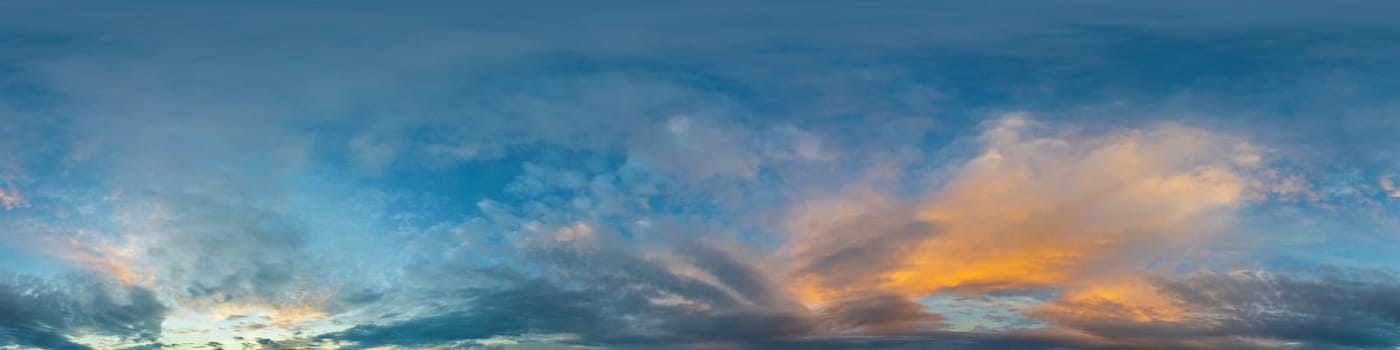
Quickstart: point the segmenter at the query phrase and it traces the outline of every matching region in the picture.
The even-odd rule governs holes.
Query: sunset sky
[[[1400,337],[1400,3],[1381,1],[539,1],[162,1],[0,0],[0,349],[1397,349]]]

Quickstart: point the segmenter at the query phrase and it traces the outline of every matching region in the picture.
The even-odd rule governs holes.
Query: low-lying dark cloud
[[[1390,349],[1400,345],[1400,285],[1394,275],[1387,272],[1338,268],[1324,268],[1319,270],[1292,273],[1263,273],[1255,272],[1227,273],[1211,272],[1182,277],[1161,277],[1154,282],[1160,292],[1190,312],[1189,317],[1176,321],[1135,322],[1131,320],[1058,314],[1041,316],[1059,325],[1084,331],[1112,342],[1139,348],[1271,348],[1346,349]],[[1113,303],[1075,305],[1080,312],[1124,307]]]
[[[725,251],[701,245],[680,249],[701,273],[677,273],[662,260],[625,251],[552,243],[523,254],[530,263],[477,271],[497,279],[498,287],[463,289],[445,300],[459,300],[439,312],[375,324],[366,324],[322,337],[366,346],[389,345],[421,346],[502,337],[521,340],[539,334],[563,335],[563,343],[611,348],[703,348],[716,346],[743,349],[1071,349],[1244,348],[1379,349],[1400,346],[1400,284],[1390,273],[1339,268],[1271,273],[1202,273],[1177,277],[1160,277],[1152,281],[1160,294],[1189,311],[1182,320],[1145,322],[1107,316],[1093,311],[1127,307],[1103,303],[1072,305],[1074,313],[1031,313],[1056,328],[1011,330],[995,333],[946,331],[947,319],[905,296],[873,293],[849,295],[813,310],[768,287],[772,280]]]
[[[150,290],[141,287],[117,286],[92,278],[76,277],[61,281],[44,280],[36,277],[17,275],[2,275],[0,279],[0,344],[12,344],[50,349],[90,349],[90,347],[72,342],[67,336],[84,333],[119,337],[132,341],[154,342],[160,335],[161,328],[167,309]]]
[[[484,339],[496,336],[517,337],[528,334],[571,334],[573,343],[612,347],[669,348],[724,344],[741,347],[763,347],[763,343],[780,343],[828,333],[883,334],[940,327],[941,316],[925,311],[923,306],[905,297],[893,295],[867,295],[839,301],[821,309],[809,310],[777,288],[772,280],[733,254],[698,242],[673,250],[673,257],[697,269],[685,274],[667,266],[667,260],[609,248],[587,248],[574,245],[551,243],[523,254],[530,263],[482,270],[479,274],[493,276],[502,283],[498,288],[460,290],[456,298],[462,302],[451,311],[421,316],[400,322],[355,327],[326,337],[356,342],[362,345],[421,345]]]
[[[942,328],[943,317],[926,311],[924,306],[901,295],[872,293],[872,294],[850,296],[844,299],[835,301],[832,305],[820,311],[821,319],[827,327],[838,332],[855,330],[873,333],[887,332],[892,333]]]

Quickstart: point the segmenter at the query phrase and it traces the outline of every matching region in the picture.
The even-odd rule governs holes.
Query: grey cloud
[[[70,342],[67,337],[89,332],[96,334],[121,337],[130,341],[153,342],[159,335],[167,309],[150,290],[139,287],[113,285],[94,278],[76,277],[59,281],[47,280],[29,276],[6,274],[0,282],[0,343],[58,349],[90,349],[86,346]]]
[[[1179,277],[1160,277],[1154,282],[1162,294],[1187,308],[1192,316],[1184,320],[1141,323],[1130,320],[1032,312],[1032,316],[1061,327],[1086,332],[1090,338],[1063,333],[1014,330],[995,333],[939,331],[945,320],[907,297],[885,294],[851,294],[816,310],[807,309],[766,286],[773,283],[729,252],[702,245],[675,249],[683,259],[715,278],[709,281],[671,272],[659,261],[624,250],[585,248],[563,244],[538,247],[522,256],[526,260],[479,274],[497,278],[500,287],[458,290],[452,298],[463,300],[439,313],[424,314],[405,320],[362,325],[326,338],[355,341],[365,345],[395,344],[422,345],[536,333],[563,333],[577,336],[564,344],[627,348],[698,348],[719,345],[742,349],[945,349],[1268,348],[1295,346],[1322,349],[1382,349],[1400,345],[1400,301],[1400,280],[1388,272],[1337,268],[1269,273],[1202,273]],[[1004,292],[1050,299],[1056,291],[1039,289]],[[1071,305],[1085,312],[1122,306],[1101,304]]]
[[[244,200],[210,195],[177,195],[154,195],[150,197],[159,207],[155,215],[140,224],[152,238],[159,238],[159,244],[147,248],[144,265],[155,269],[158,280],[178,282],[192,298],[217,302],[274,301],[298,286],[299,279],[316,277],[300,273],[314,263],[305,250],[308,236],[284,214],[272,209],[252,205]]]
[[[831,329],[838,333],[859,330],[876,334],[883,332],[893,333],[942,328],[943,317],[925,310],[924,306],[904,296],[888,294],[875,294],[871,293],[846,297],[821,310],[822,321]]]
[[[815,347],[826,342],[803,340],[833,334],[878,338],[890,337],[890,349],[936,343],[949,348],[964,341],[928,332],[945,326],[941,318],[906,296],[860,293],[812,311],[791,297],[770,275],[758,270],[747,248],[726,245],[728,233],[701,220],[649,218],[645,228],[634,231],[629,245],[606,221],[575,221],[590,210],[554,203],[531,209],[535,205],[591,190],[580,185],[582,176],[535,165],[519,183],[549,196],[533,197],[519,209],[497,203],[480,204],[491,213],[453,228],[433,227],[423,233],[431,242],[450,234],[471,243],[454,249],[452,261],[437,264],[426,262],[413,268],[417,286],[430,307],[416,309],[411,301],[401,305],[412,311],[374,320],[324,338],[353,341],[365,346],[392,344],[419,346],[478,340],[493,337],[521,338],[529,334],[569,334],[576,337],[564,343],[616,348],[694,348],[718,344],[739,348]],[[884,247],[902,245],[906,235],[928,235],[930,228],[916,222],[911,211],[880,212],[877,207],[869,216],[850,220],[838,229],[890,228],[898,238],[872,244]],[[585,227],[593,233],[556,241],[556,229],[579,230]],[[829,344],[858,349],[865,342],[837,339]],[[877,217],[900,217],[907,222],[882,226]],[[853,262],[875,253],[845,257]],[[1071,344],[1056,340],[1044,344]],[[544,210],[539,215],[527,213],[532,210]],[[537,221],[520,221],[525,216]]]
[[[562,344],[645,349],[682,349],[718,346],[741,349],[874,348],[886,349],[1021,348],[1094,348],[1069,339],[1040,335],[1001,335],[941,332],[943,318],[904,296],[868,293],[834,301],[822,309],[809,310],[772,288],[772,282],[730,252],[695,243],[676,246],[675,253],[715,279],[708,281],[670,271],[659,261],[622,250],[585,248],[566,244],[540,246],[523,254],[526,260],[477,272],[474,279],[490,276],[498,282],[497,287],[463,288],[435,299],[441,302],[453,299],[441,311],[422,314],[403,320],[364,324],[321,338],[355,342],[361,346],[392,345],[421,346],[478,340],[494,337],[520,337],[530,334],[567,334],[575,336]]]
[[[749,305],[743,299],[761,300],[772,297],[761,295],[732,295],[715,285],[668,271],[657,261],[610,249],[597,250],[568,246],[542,247],[526,253],[531,265],[494,268],[484,273],[502,280],[505,284],[498,288],[462,290],[456,298],[467,300],[455,311],[415,318],[398,324],[359,326],[331,337],[359,342],[364,345],[387,344],[428,344],[502,336],[518,336],[525,333],[568,333],[577,335],[582,343],[609,344],[678,344],[714,341],[728,342],[804,333],[807,328],[798,314],[782,310],[767,310],[765,305]],[[725,280],[743,283],[767,283],[743,280],[754,271],[727,271],[723,269],[748,269],[730,262],[707,261],[705,265]],[[743,293],[770,293],[754,286],[740,286],[732,289]],[[538,277],[532,277],[525,271],[538,271]],[[705,259],[724,259],[717,255]]]
[[[800,209],[792,226],[798,230],[796,239],[806,245],[793,270],[795,276],[819,275],[826,284],[834,286],[849,286],[871,281],[879,276],[875,271],[883,271],[899,263],[922,241],[939,233],[936,225],[919,218],[915,210],[917,206],[897,198],[891,198],[867,191],[856,191],[853,198],[824,203]]]
[[[832,228],[832,234],[875,233],[875,238],[863,239],[823,253],[810,264],[798,270],[798,274],[812,274],[826,276],[832,285],[850,285],[857,279],[871,278],[869,272],[887,268],[896,263],[907,254],[913,244],[938,232],[931,223],[908,221],[907,226],[882,229],[881,226],[887,226],[891,221],[883,221],[878,217],[871,216],[857,219]]]
[[[704,242],[692,242],[687,244],[677,244],[684,248],[672,250],[672,253],[685,258],[699,268],[709,273],[716,278],[719,283],[735,291],[749,303],[775,309],[786,310],[801,308],[801,306],[788,299],[782,290],[767,276],[756,270],[752,263],[743,261],[732,253],[720,249]]]
[[[420,345],[486,338],[499,335],[514,336],[529,332],[578,332],[585,331],[589,334],[602,334],[605,320],[598,313],[602,311],[589,303],[599,302],[605,295],[595,293],[562,290],[557,287],[533,281],[509,289],[473,292],[471,298],[475,301],[469,311],[455,311],[442,314],[416,318],[402,323],[387,325],[361,325],[327,337],[353,341],[365,346],[392,344],[397,345]]]
[[[1059,335],[1031,333],[988,333],[966,332],[917,332],[901,335],[859,336],[817,336],[798,339],[760,343],[752,348],[759,349],[856,349],[913,350],[973,349],[978,350],[1013,350],[1028,349],[1061,350],[1122,349],[1119,347],[1087,343],[1081,339]]]
[[[590,249],[565,246],[548,246],[529,252],[525,257],[527,263],[539,264],[545,276],[553,277],[565,282],[581,283],[589,286],[635,288],[634,292],[640,296],[661,297],[666,292],[707,304],[716,310],[729,310],[743,308],[743,300],[749,295],[732,295],[715,285],[690,277],[674,274],[660,263],[617,248]]]
[[[1226,273],[1200,273],[1184,277],[1159,277],[1155,283],[1162,294],[1180,303],[1195,315],[1184,320],[1143,323],[1117,319],[1096,319],[1057,314],[1040,315],[1060,325],[1075,328],[1128,346],[1148,348],[1274,348],[1286,343],[1309,349],[1389,349],[1400,345],[1400,281],[1390,272],[1331,267],[1298,271]],[[1087,309],[1116,307],[1110,305],[1079,305]]]
[[[334,231],[315,234],[288,209],[290,200],[274,192],[264,196],[258,192],[260,187],[245,187],[235,181],[217,182],[223,189],[137,193],[121,201],[120,213],[127,218],[127,228],[140,234],[126,238],[131,254],[105,257],[125,262],[136,277],[133,283],[157,289],[183,307],[198,312],[206,312],[211,307],[226,304],[279,308],[306,308],[331,314],[338,314],[379,302],[388,290],[370,275],[376,273],[369,268],[355,268],[356,278],[347,278],[344,271],[352,268],[335,266],[343,254],[354,251],[342,244],[355,236]]]

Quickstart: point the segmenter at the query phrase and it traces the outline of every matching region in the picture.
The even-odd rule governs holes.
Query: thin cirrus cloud
[[[1396,99],[1400,34],[1383,4],[1237,3],[1122,4],[1088,1],[1063,4],[777,3],[460,4],[423,1],[390,6],[364,3],[108,4],[23,1],[0,5],[0,269],[0,347],[82,349],[191,348],[807,349],[1392,348],[1399,345],[1394,248]]]

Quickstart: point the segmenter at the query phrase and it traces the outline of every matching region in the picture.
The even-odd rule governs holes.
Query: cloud
[[[495,277],[498,287],[460,291],[446,300],[459,300],[462,304],[442,313],[423,315],[405,321],[383,325],[362,325],[331,336],[336,339],[353,341],[366,346],[385,344],[420,345],[462,340],[476,340],[499,336],[519,336],[530,333],[564,333],[576,335],[581,344],[681,344],[693,342],[729,342],[776,337],[804,330],[799,317],[789,311],[771,308],[776,306],[747,302],[771,298],[753,277],[757,272],[745,265],[733,263],[718,252],[702,253],[692,259],[703,271],[718,278],[717,284],[670,271],[662,261],[608,248],[591,248],[558,241],[541,241],[543,245],[532,248],[522,260],[508,266],[495,266],[479,272],[478,277]]]
[[[124,215],[126,226],[116,234],[103,235],[93,234],[71,239],[72,258],[102,273],[114,281],[159,292],[184,310],[219,319],[248,314],[268,316],[270,324],[289,329],[300,322],[324,318],[328,311],[351,305],[364,286],[337,283],[314,271],[323,271],[322,262],[307,246],[311,238],[298,223],[274,206],[263,206],[246,197],[208,194],[154,192],[134,195],[119,208]]]
[[[731,253],[702,242],[691,242],[662,250],[635,252],[545,239],[534,244],[520,260],[507,265],[491,266],[471,274],[473,280],[491,278],[495,287],[462,289],[437,300],[455,303],[444,311],[423,313],[404,320],[361,325],[325,337],[366,346],[389,345],[419,346],[460,341],[480,341],[494,337],[520,337],[532,334],[566,334],[573,338],[567,344],[628,348],[685,348],[713,346],[760,347],[824,334],[889,335],[940,328],[940,316],[925,311],[923,306],[901,295],[862,295],[831,303],[830,307],[810,311],[796,302],[760,271]]]
[[[839,199],[803,204],[796,209],[798,215],[789,226],[794,235],[789,241],[796,278],[806,286],[802,292],[805,298],[816,301],[823,300],[826,289],[882,283],[882,278],[878,271],[898,268],[909,255],[916,252],[911,244],[929,239],[939,233],[935,223],[919,219],[915,203],[881,194],[872,189],[854,189]]]
[[[962,5],[878,6],[816,2],[714,6],[648,3],[601,6],[570,4],[219,4],[195,8],[167,2],[121,6],[19,1],[0,10],[0,74],[0,224],[59,221],[53,239],[84,231],[60,254],[82,267],[163,296],[176,308],[224,316],[259,313],[293,329],[311,318],[354,328],[328,337],[374,344],[425,344],[562,332],[562,342],[639,347],[727,345],[757,348],[1075,347],[1096,344],[1070,334],[942,332],[960,321],[920,303],[919,297],[943,292],[973,298],[1025,290],[1051,290],[1059,305],[1107,302],[1132,305],[1105,309],[1102,316],[1147,324],[1195,319],[1202,309],[1139,279],[1143,266],[1181,257],[1185,247],[1216,237],[1262,190],[1273,160],[1296,158],[1311,171],[1332,172],[1335,159],[1392,167],[1395,124],[1391,119],[1395,20],[1360,6],[1281,3],[1265,12],[1249,5],[1083,3],[996,9]],[[1346,195],[1383,193],[1347,186],[1362,184],[1394,193],[1385,168],[1338,177]],[[1012,114],[984,124],[985,110],[1043,110],[1044,123]],[[1327,176],[1289,183],[1293,191],[1312,195]],[[892,184],[864,182],[864,174],[892,169]],[[1261,137],[1287,152],[1274,155],[1253,145]],[[367,201],[338,185],[375,193]],[[1341,122],[1319,123],[1315,115],[1337,115]],[[5,236],[29,236],[32,230],[8,229]],[[51,213],[88,213],[53,220]]]
[[[865,333],[873,334],[918,331],[943,328],[943,317],[927,311],[925,306],[903,296],[890,294],[853,295],[846,300],[833,301],[831,306],[823,308],[821,312],[824,324],[839,333],[844,332]]]
[[[156,297],[152,291],[141,287],[111,285],[100,280],[81,277],[60,281],[46,280],[30,276],[6,274],[0,282],[0,343],[59,349],[91,349],[87,346],[74,343],[71,336],[82,334],[92,334],[118,337],[129,342],[153,342],[160,336],[162,322],[168,310]]]
[[[262,300],[275,298],[296,283],[297,270],[312,263],[304,251],[307,236],[282,213],[264,208],[243,206],[242,203],[225,201],[215,197],[187,196],[157,197],[149,209],[151,217],[141,219],[136,226],[143,230],[151,245],[137,250],[145,253],[141,258],[145,267],[157,270],[157,279],[178,281],[195,298],[210,297],[219,302],[236,302],[247,299]]]
[[[9,210],[20,208],[25,208],[30,206],[29,198],[21,192],[20,186],[28,184],[33,181],[20,171],[19,162],[12,160],[0,159],[0,209]]]
[[[6,210],[11,210],[17,208],[27,207],[29,205],[27,199],[21,195],[17,189],[9,188],[8,189],[0,188],[0,207]]]
[[[1324,349],[1371,349],[1392,348],[1400,344],[1400,297],[1400,285],[1393,274],[1385,271],[1332,267],[1320,267],[1302,270],[1215,272],[1201,272],[1183,276],[1161,276],[1150,280],[1157,298],[1164,298],[1187,313],[1178,319],[1143,322],[1135,320],[1130,310],[1143,307],[1136,299],[1067,301],[1041,311],[1036,316],[1063,326],[1081,330],[1113,343],[1140,348],[1273,348],[1300,347]]]
[[[736,125],[726,127],[715,121],[690,116],[678,115],[666,119],[664,132],[651,132],[646,134],[656,135],[657,139],[646,141],[629,151],[629,156],[635,157],[646,164],[664,169],[666,173],[678,176],[704,178],[716,176],[732,176],[747,179],[755,178],[761,161],[757,135],[747,134],[747,129]]]
[[[799,207],[792,222],[791,250],[795,257],[792,281],[810,303],[866,289],[882,290],[917,297],[945,290],[979,292],[1076,283],[1116,269],[1129,268],[1221,229],[1256,186],[1251,174],[1262,165],[1256,150],[1244,141],[1198,128],[1170,124],[1098,135],[1072,135],[1014,113],[990,124],[978,139],[980,154],[951,170],[949,179],[938,190],[920,199],[899,201],[857,190],[827,206]]]

